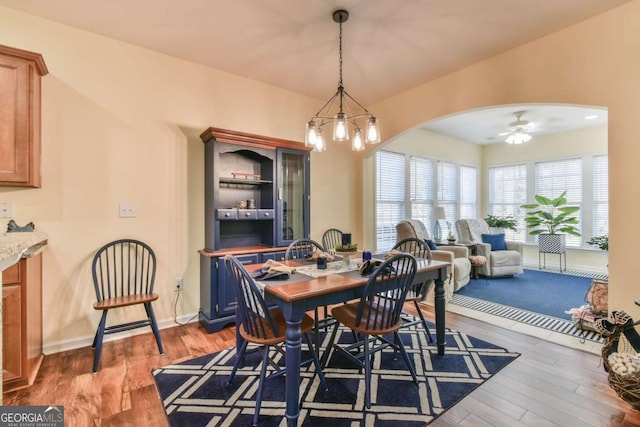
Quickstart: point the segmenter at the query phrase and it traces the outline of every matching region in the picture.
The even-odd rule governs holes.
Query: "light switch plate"
[[[119,216],[122,218],[131,218],[136,217],[136,208],[134,204],[128,203],[122,203],[120,204],[119,205]]]

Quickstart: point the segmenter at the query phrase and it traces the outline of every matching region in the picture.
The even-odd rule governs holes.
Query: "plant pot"
[[[558,254],[566,252],[566,234],[540,234],[538,237],[538,244],[539,252],[550,253],[556,253]]]

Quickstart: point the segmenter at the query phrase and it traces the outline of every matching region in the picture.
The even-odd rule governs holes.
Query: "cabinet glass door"
[[[287,245],[296,239],[309,237],[309,213],[310,209],[309,198],[309,153],[293,150],[281,149],[278,154],[278,207],[279,211],[278,224],[279,245]]]

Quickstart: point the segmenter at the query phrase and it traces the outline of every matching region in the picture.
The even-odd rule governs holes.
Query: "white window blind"
[[[567,191],[566,197],[568,206],[578,206],[581,208],[576,214],[581,223],[582,202],[582,164],[581,159],[569,159],[556,161],[535,163],[535,193],[549,198],[558,197],[562,192]],[[566,242],[567,246],[579,247],[581,243],[581,238],[569,235],[566,235]],[[581,224],[578,223],[577,228],[581,230]]]
[[[519,207],[526,203],[527,198],[526,177],[526,165],[512,165],[503,167],[493,167],[489,169],[489,192],[488,213],[494,216],[501,217],[513,216],[517,223],[517,231],[506,230],[505,234],[506,240],[525,242],[527,234],[526,225],[524,221],[525,214],[524,210]]]
[[[438,189],[437,196],[438,206],[444,207],[446,219],[440,223],[442,230],[442,236],[445,240],[450,230],[448,223],[455,229],[454,222],[459,219],[458,208],[458,172],[456,164],[441,161],[437,163],[437,172],[438,176],[437,181]]]
[[[431,208],[434,204],[435,198],[435,164],[434,160],[412,156],[410,162],[410,188],[411,210],[411,218],[420,220],[425,224],[432,235],[432,229],[433,221],[429,217]]]
[[[396,232],[395,227],[398,222],[404,219],[405,215],[405,155],[384,151],[378,151],[376,154],[376,249],[379,251],[385,251],[391,249],[396,241]]]
[[[600,155],[593,158],[593,236],[599,236],[608,234],[608,155]]]
[[[460,166],[460,214],[458,218],[452,218],[451,224],[455,229],[455,220],[463,218],[477,218],[477,168],[466,166]]]

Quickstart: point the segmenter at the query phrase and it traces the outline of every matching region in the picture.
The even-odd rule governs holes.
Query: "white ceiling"
[[[335,9],[349,10],[350,18],[343,26],[344,87],[355,99],[367,106],[451,72],[541,37],[632,0],[320,0],[39,0],[0,0],[1,5],[136,45],[324,100],[328,99],[336,90],[338,81],[338,25],[330,17]]]

